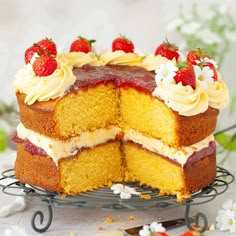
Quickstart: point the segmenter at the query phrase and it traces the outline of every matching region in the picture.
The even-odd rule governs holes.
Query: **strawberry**
[[[91,51],[92,51],[92,43],[94,43],[97,41],[92,39],[90,40],[83,37],[79,36],[75,41],[73,41],[70,47],[70,52],[82,52],[87,53]]]
[[[36,44],[35,44],[29,48],[25,51],[25,56],[24,54],[25,59],[25,63],[27,64],[30,63],[30,62],[32,58],[35,54],[36,52],[38,55],[39,56],[43,54],[45,54],[44,50],[39,46]]]
[[[55,56],[57,55],[57,51],[56,44],[52,41],[54,40],[46,38],[44,39],[43,39],[36,44],[38,45],[44,50],[46,54],[49,54]]]
[[[188,231],[183,234],[180,235],[182,236],[201,236],[202,234],[197,231],[191,230],[189,231]]]
[[[172,60],[174,57],[177,62],[179,58],[178,47],[176,45],[171,43],[166,39],[166,41],[165,41],[157,47],[155,51],[155,55],[160,55],[169,59],[170,60]]]
[[[57,67],[57,63],[55,59],[55,58],[50,55],[41,55],[40,57],[36,58],[32,66],[36,76],[46,76],[50,75],[55,71]]]
[[[174,78],[176,82],[177,83],[182,82],[182,85],[185,86],[190,85],[194,90],[196,87],[196,78],[193,65],[189,63],[185,62],[187,61],[182,61],[177,64],[178,70],[175,75]]]
[[[198,65],[197,64],[196,60],[201,61],[201,59],[203,59],[207,57],[207,58],[211,58],[210,57],[208,53],[205,49],[201,48],[197,48],[190,50],[188,53],[186,58],[188,62],[189,62],[194,65]]]
[[[113,40],[112,45],[112,50],[113,52],[119,50],[121,50],[125,52],[126,53],[133,53],[134,51],[134,46],[133,42],[126,37],[127,36],[121,35],[119,35],[121,36]]]
[[[216,81],[218,80],[218,77],[216,68],[214,64],[210,62],[205,62],[203,66],[203,67],[206,66],[210,67],[210,68],[213,72],[213,80]]]

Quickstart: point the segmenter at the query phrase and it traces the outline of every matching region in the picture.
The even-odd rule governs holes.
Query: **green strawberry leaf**
[[[230,151],[236,151],[236,134],[228,134],[224,133],[220,133],[215,136],[216,141],[224,148]]]

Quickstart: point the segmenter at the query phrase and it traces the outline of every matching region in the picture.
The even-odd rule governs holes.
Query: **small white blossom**
[[[188,35],[195,34],[199,33],[198,32],[201,28],[201,24],[198,23],[200,22],[188,22],[184,24],[183,24],[180,29],[181,33]]]
[[[225,210],[223,214],[223,212],[219,213],[217,217],[216,218],[216,224],[217,228],[222,231],[226,231],[229,230],[231,234],[236,232],[236,221],[234,212],[230,210]]]
[[[178,69],[173,61],[169,61],[166,63],[161,64],[160,68],[159,68],[155,71],[156,75],[155,76],[155,80],[157,85],[162,81],[167,84],[171,83],[172,80],[173,82],[174,77],[176,74],[176,72]]]
[[[201,69],[202,68],[198,66],[194,66],[195,76],[196,74],[196,79],[199,84],[202,88],[207,89],[209,84],[213,83],[214,82],[213,75],[214,77],[214,73],[210,67],[208,66],[206,66]]]
[[[126,186],[122,184],[116,184],[111,187],[111,190],[113,190],[113,193],[116,194],[120,194],[120,198],[123,199],[130,199],[132,194],[134,195],[138,195],[141,194],[134,189],[136,188],[133,188]]]
[[[216,227],[220,229],[221,231],[225,231],[229,230],[231,234],[236,232],[236,201],[235,203],[230,199],[229,199],[225,201],[222,206],[223,209],[220,209],[216,218]]]
[[[162,225],[161,223],[154,222],[149,226],[147,225],[143,226],[143,229],[139,231],[139,235],[142,236],[151,236],[152,234],[152,232],[165,232],[166,230]]]

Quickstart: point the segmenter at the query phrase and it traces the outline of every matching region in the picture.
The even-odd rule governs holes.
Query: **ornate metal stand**
[[[95,191],[87,192],[76,195],[71,195],[65,196],[39,188],[19,182],[15,177],[14,170],[7,170],[2,173],[3,178],[0,178],[0,185],[2,188],[3,193],[16,196],[23,196],[30,203],[44,205],[48,208],[48,217],[46,225],[44,221],[44,213],[41,211],[37,211],[33,214],[31,222],[32,228],[36,231],[41,233],[46,231],[51,225],[53,217],[53,212],[52,207],[76,208],[80,207],[87,208],[94,208],[99,206],[103,209],[126,210],[157,210],[181,206],[185,206],[185,214],[184,216],[186,225],[189,229],[193,229],[196,225],[199,232],[204,232],[207,228],[208,224],[207,217],[201,212],[197,213],[194,217],[190,217],[190,208],[191,206],[203,204],[211,201],[219,195],[223,193],[228,189],[228,185],[234,181],[234,176],[224,168],[218,167],[217,170],[217,176],[215,179],[214,183],[198,192],[192,194],[192,197],[181,203],[177,202],[175,197],[171,196],[158,196],[159,190],[157,189],[153,189],[147,186],[141,186],[136,182],[130,182],[125,184],[134,187],[139,193],[151,195],[149,200],[142,199],[138,196],[134,196],[130,199],[122,200],[108,188],[102,188]],[[37,226],[38,219],[39,217],[40,226]],[[202,226],[199,225],[200,219],[203,224]]]

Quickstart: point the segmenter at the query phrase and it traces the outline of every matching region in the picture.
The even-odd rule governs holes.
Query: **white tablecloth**
[[[90,236],[101,234],[113,235],[114,232],[120,229],[124,229],[153,222],[154,221],[165,220],[174,218],[183,217],[185,212],[185,206],[157,211],[130,211],[108,210],[97,208],[93,209],[75,208],[72,209],[58,208],[53,207],[53,220],[50,227],[43,235],[51,236],[56,235],[62,236],[81,235]],[[13,226],[18,226],[25,229],[26,235],[40,235],[32,229],[31,222],[32,216],[36,210],[41,210],[45,213],[45,217],[47,217],[47,208],[43,206],[28,204],[23,212],[16,213],[7,217],[0,218],[0,235],[4,235],[5,230]],[[215,223],[215,218],[217,214],[218,210],[222,208],[222,203],[227,199],[231,199],[236,202],[236,184],[235,182],[230,185],[228,191],[218,196],[212,201],[208,203],[190,207],[190,215],[194,215],[199,212],[203,213],[207,216],[209,224]],[[2,171],[13,167],[15,158],[15,152],[8,149],[5,153],[0,153],[0,171]],[[15,200],[15,196],[10,196],[0,192],[0,207],[6,206]],[[171,236],[176,236],[180,235],[187,230],[186,226],[185,226],[169,230],[166,232]],[[203,235],[233,235],[226,232],[221,232],[217,230],[207,232]],[[108,216],[114,219],[114,223],[108,222],[106,220]],[[233,169],[233,173],[235,176],[235,172]]]

